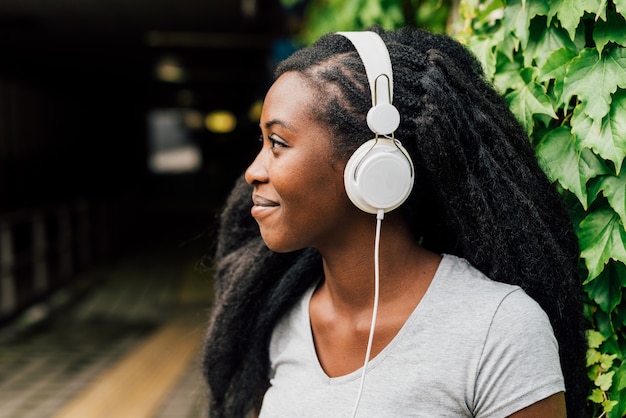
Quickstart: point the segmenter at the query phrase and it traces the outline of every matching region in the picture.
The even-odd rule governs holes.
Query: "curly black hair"
[[[449,37],[410,28],[388,31],[375,27],[387,46],[392,61],[394,84],[394,104],[401,114],[401,124],[395,134],[410,154],[415,165],[416,184],[407,202],[400,208],[415,237],[429,250],[462,256],[493,280],[518,285],[540,304],[549,317],[559,344],[561,363],[565,379],[568,416],[582,417],[587,388],[582,286],[578,273],[579,250],[576,236],[561,198],[540,168],[526,134],[503,100],[484,77],[480,64],[466,48]],[[209,390],[209,417],[243,417],[258,410],[267,382],[269,366],[268,344],[274,324],[322,274],[321,257],[313,248],[285,254],[273,253],[264,245],[255,222],[249,214],[251,189],[241,178],[230,195],[221,215],[215,263],[216,267],[216,301],[204,346],[203,367]],[[363,64],[352,44],[343,36],[328,34],[311,46],[298,51],[278,66],[275,77],[288,72],[299,72],[319,92],[315,116],[334,133],[336,151],[346,159],[361,143],[372,137],[364,118],[372,103]]]

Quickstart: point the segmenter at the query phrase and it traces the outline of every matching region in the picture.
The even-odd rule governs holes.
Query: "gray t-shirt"
[[[383,351],[369,362],[358,417],[504,417],[564,389],[557,344],[547,316],[537,303],[517,287],[490,280],[464,260],[450,255],[445,255],[426,294],[399,332]],[[330,378],[325,374],[317,358],[310,326],[309,303],[314,288],[310,288],[300,301],[277,325],[273,332],[270,347],[270,387],[264,395],[260,418],[333,418],[350,417],[358,391],[362,369],[340,377]]]

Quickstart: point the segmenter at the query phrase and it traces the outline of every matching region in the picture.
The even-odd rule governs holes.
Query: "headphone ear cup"
[[[377,138],[366,142],[358,148],[348,161],[344,173],[344,183],[347,195],[356,206],[367,213],[375,214],[381,209],[388,212],[400,206],[408,197],[412,189],[414,181],[414,170],[412,162],[407,152],[398,141],[385,138]]]

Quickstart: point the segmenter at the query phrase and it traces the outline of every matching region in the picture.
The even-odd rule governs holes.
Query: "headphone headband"
[[[398,128],[400,120],[399,111],[392,105],[393,97],[393,79],[392,68],[389,53],[384,42],[377,33],[369,31],[361,32],[336,32],[351,41],[358,53],[364,65],[369,83],[372,97],[372,106],[367,116],[367,123],[370,129],[378,135],[390,135]]]
[[[377,33],[369,31],[364,31],[360,32],[336,32],[351,41],[364,64],[370,87],[372,96],[372,106],[383,103],[392,104],[393,92],[393,77],[391,63],[388,51],[384,42]]]

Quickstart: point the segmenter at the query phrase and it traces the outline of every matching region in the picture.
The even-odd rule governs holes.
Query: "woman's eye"
[[[268,138],[268,139],[271,144],[271,148],[282,148],[287,146],[286,143],[277,137],[272,135],[271,134]]]

